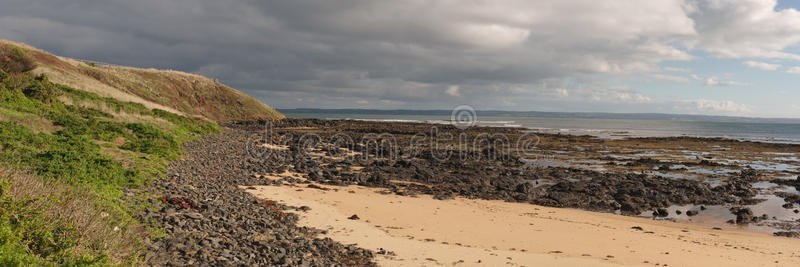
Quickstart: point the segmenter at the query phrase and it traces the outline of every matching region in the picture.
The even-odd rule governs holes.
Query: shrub
[[[169,159],[176,159],[182,151],[174,136],[150,124],[136,123],[126,123],[126,128],[132,131],[136,137],[134,140],[131,140],[120,147],[122,149],[160,156]]]
[[[57,97],[61,94],[61,90],[54,85],[55,84],[50,83],[46,76],[42,74],[36,77],[31,84],[26,87],[23,92],[27,97],[41,101],[41,102],[50,104]]]
[[[80,266],[86,265],[109,263],[108,253],[91,246],[96,243],[119,250],[130,250],[123,234],[108,227],[108,220],[94,219],[101,215],[94,207],[86,204],[96,200],[96,196],[79,191],[58,183],[47,183],[29,174],[0,165],[0,266],[43,266],[59,264]],[[82,230],[74,226],[81,225]]]
[[[18,47],[10,45],[0,45],[0,69],[9,74],[14,74],[26,72],[30,71],[36,68],[36,64],[34,60],[21,49]]]
[[[182,152],[180,143],[195,137],[199,134],[219,131],[219,126],[211,122],[197,120],[160,110],[151,110],[140,104],[122,101],[52,83],[45,76],[28,73],[5,76],[0,83],[0,111],[19,113],[51,122],[55,130],[36,132],[21,122],[0,120],[0,217],[0,266],[38,265],[56,265],[79,266],[94,264],[135,263],[143,245],[137,235],[147,238],[148,232],[139,228],[143,225],[132,216],[137,208],[120,199],[123,194],[122,189],[141,187],[167,169],[165,160],[178,158]],[[5,165],[21,167],[32,175],[3,175]],[[122,112],[149,118],[132,122],[114,117]],[[70,98],[75,103],[101,104],[109,109],[99,109],[61,102]],[[96,220],[102,212],[107,214],[105,218]],[[46,190],[40,184],[57,189]],[[87,218],[92,218],[92,224],[86,224]]]
[[[5,75],[2,80],[3,85],[9,90],[21,91],[19,90],[25,86],[30,83],[31,77],[30,73],[27,73],[19,75]]]

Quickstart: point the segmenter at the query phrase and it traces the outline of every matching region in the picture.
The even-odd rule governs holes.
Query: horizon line
[[[593,112],[571,111],[549,111],[527,110],[511,110],[489,109],[475,109],[476,112],[501,112],[524,113],[542,113],[565,114],[597,114],[620,115],[657,115],[680,116],[705,117],[726,118],[751,119],[787,120],[792,120],[800,123],[800,117],[762,117],[754,116],[754,117],[738,115],[720,115],[698,114],[672,113],[644,112],[639,113],[635,112]],[[378,111],[405,111],[438,112],[450,112],[453,110],[447,109],[393,109],[371,108],[274,108],[279,111],[284,110],[340,110],[338,111],[349,110]]]

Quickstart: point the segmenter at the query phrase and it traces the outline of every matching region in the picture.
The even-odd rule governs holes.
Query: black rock
[[[653,210],[653,215],[657,217],[665,217],[669,216],[669,213],[667,209],[661,208],[659,208],[654,211]]]
[[[800,232],[790,231],[781,231],[773,233],[776,236],[780,236],[794,238],[800,238]]]
[[[753,216],[753,212],[749,208],[743,207],[734,207],[729,210],[733,213],[732,214],[736,215],[736,218],[734,222],[737,224],[747,224],[757,222],[761,220],[761,218]]]
[[[154,241],[142,255],[143,265],[226,265],[249,266],[300,265],[315,266],[373,265],[374,252],[353,246],[347,246],[328,239],[316,238],[320,231],[297,226],[298,214],[283,212],[288,208],[274,201],[260,200],[239,188],[273,183],[257,176],[252,173],[281,173],[287,169],[285,162],[250,160],[246,150],[246,142],[251,135],[249,131],[233,128],[225,128],[223,133],[208,135],[201,140],[183,143],[184,159],[170,162],[165,178],[154,181],[145,194],[163,196],[163,200],[149,199],[150,207],[142,210],[141,219],[165,230],[166,237]],[[303,173],[317,172],[310,175],[322,179],[338,175],[335,171],[318,166],[314,161],[310,162],[288,155],[286,160]],[[294,178],[288,178],[276,183],[301,181]],[[296,209],[307,211],[309,207],[300,207]]]

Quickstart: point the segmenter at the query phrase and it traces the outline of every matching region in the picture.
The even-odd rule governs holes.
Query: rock
[[[434,195],[434,199],[441,200],[455,199],[454,198],[454,194],[453,196],[452,192],[438,192]]]
[[[515,191],[522,194],[529,194],[531,193],[533,189],[533,185],[530,185],[532,184],[528,182],[524,182],[516,186],[516,187]]]
[[[413,158],[393,161],[378,159],[349,159],[311,158],[312,154],[304,154],[299,150],[307,148],[314,153],[323,152],[330,143],[322,143],[312,147],[300,144],[299,138],[285,139],[288,150],[281,151],[279,160],[253,160],[247,152],[248,139],[264,130],[262,123],[223,124],[223,132],[182,144],[186,156],[182,160],[170,162],[166,178],[153,182],[153,189],[143,193],[166,197],[163,205],[152,205],[152,209],[141,216],[165,229],[168,235],[149,249],[144,265],[256,265],[261,266],[288,265],[311,266],[373,265],[374,252],[353,246],[346,246],[329,239],[314,237],[322,231],[297,226],[298,214],[284,211],[290,208],[308,212],[308,207],[287,207],[273,201],[259,200],[240,189],[266,185],[292,184],[299,187],[323,190],[337,190],[335,186],[355,184],[374,187],[391,194],[426,194],[438,199],[462,198],[491,199],[611,212],[618,211],[626,215],[637,215],[644,211],[652,211],[655,216],[665,217],[669,215],[664,207],[693,204],[714,205],[750,203],[757,192],[751,185],[758,177],[758,172],[746,170],[731,176],[720,186],[712,187],[704,182],[624,172],[603,172],[565,167],[547,167],[520,171],[516,160],[505,162],[486,160],[486,154],[497,150],[481,148],[481,160],[438,160],[430,153],[420,153]],[[396,134],[400,144],[409,141],[405,136],[429,130],[426,124],[385,123],[288,118],[274,123],[275,129],[283,127],[308,127],[326,130],[317,132],[324,141],[336,133],[352,134],[355,138],[372,131]],[[674,163],[641,157],[632,163],[666,170]],[[280,174],[286,171],[299,172],[299,176],[285,177],[277,181],[271,181],[258,174]],[[480,129],[480,133],[519,133],[519,129],[497,128]],[[443,126],[439,129],[446,134],[462,132],[450,126]],[[368,148],[357,143],[350,150],[363,153]],[[186,246],[180,252],[171,245],[173,240]],[[697,210],[682,210],[675,214],[697,215]],[[402,185],[395,180],[413,182]],[[361,219],[355,214],[347,219]],[[410,155],[401,148],[401,155]],[[320,185],[332,185],[328,189]],[[709,165],[714,162],[700,162]]]
[[[186,213],[185,216],[194,219],[199,219],[203,218],[203,215],[199,213],[195,212],[189,212],[191,213]]]
[[[321,190],[326,191],[328,191],[331,189],[323,187],[322,187],[318,185],[314,184],[310,184],[306,186],[309,188],[317,189]]]
[[[761,220],[761,218],[753,216],[753,214],[750,208],[742,207],[734,207],[729,210],[733,213],[732,214],[736,215],[736,218],[734,222],[737,224],[747,224],[757,222]]]
[[[780,236],[794,238],[800,238],[800,232],[792,231],[780,231],[773,233],[776,236]]]
[[[346,219],[353,220],[358,220],[360,219],[358,215],[355,214],[351,216]]]
[[[653,215],[657,217],[665,217],[669,216],[669,213],[667,209],[661,208],[659,208],[654,211],[653,210]]]
[[[143,265],[212,265],[267,266],[280,265],[281,261],[286,265],[319,266],[343,266],[347,259],[359,259],[348,264],[374,266],[373,252],[354,246],[347,246],[328,239],[317,238],[318,231],[296,225],[299,215],[284,212],[287,207],[273,201],[257,199],[238,187],[248,188],[273,183],[252,173],[276,173],[280,168],[278,164],[267,161],[257,162],[249,161],[245,148],[250,132],[225,127],[224,133],[205,136],[200,140],[183,143],[184,159],[170,162],[165,178],[154,181],[144,194],[163,196],[158,199],[148,199],[150,207],[142,210],[141,219],[153,222],[154,226],[165,229],[167,236],[154,242],[143,254]],[[301,170],[316,168],[328,176],[334,173],[313,163],[308,164],[286,158]],[[308,206],[297,209],[308,211]],[[289,177],[293,181],[298,182],[301,180]]]

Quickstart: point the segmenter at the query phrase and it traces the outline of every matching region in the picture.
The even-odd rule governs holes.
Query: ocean
[[[611,139],[631,137],[665,137],[678,136],[701,137],[719,137],[740,140],[779,143],[800,143],[800,119],[775,119],[694,115],[648,114],[580,113],[536,112],[490,111],[472,111],[470,119],[480,126],[503,126],[528,128],[535,132],[580,135],[588,135]],[[445,110],[373,110],[351,109],[280,109],[279,111],[290,117],[297,118],[341,119],[383,121],[421,122],[446,124],[452,121],[452,112]]]

